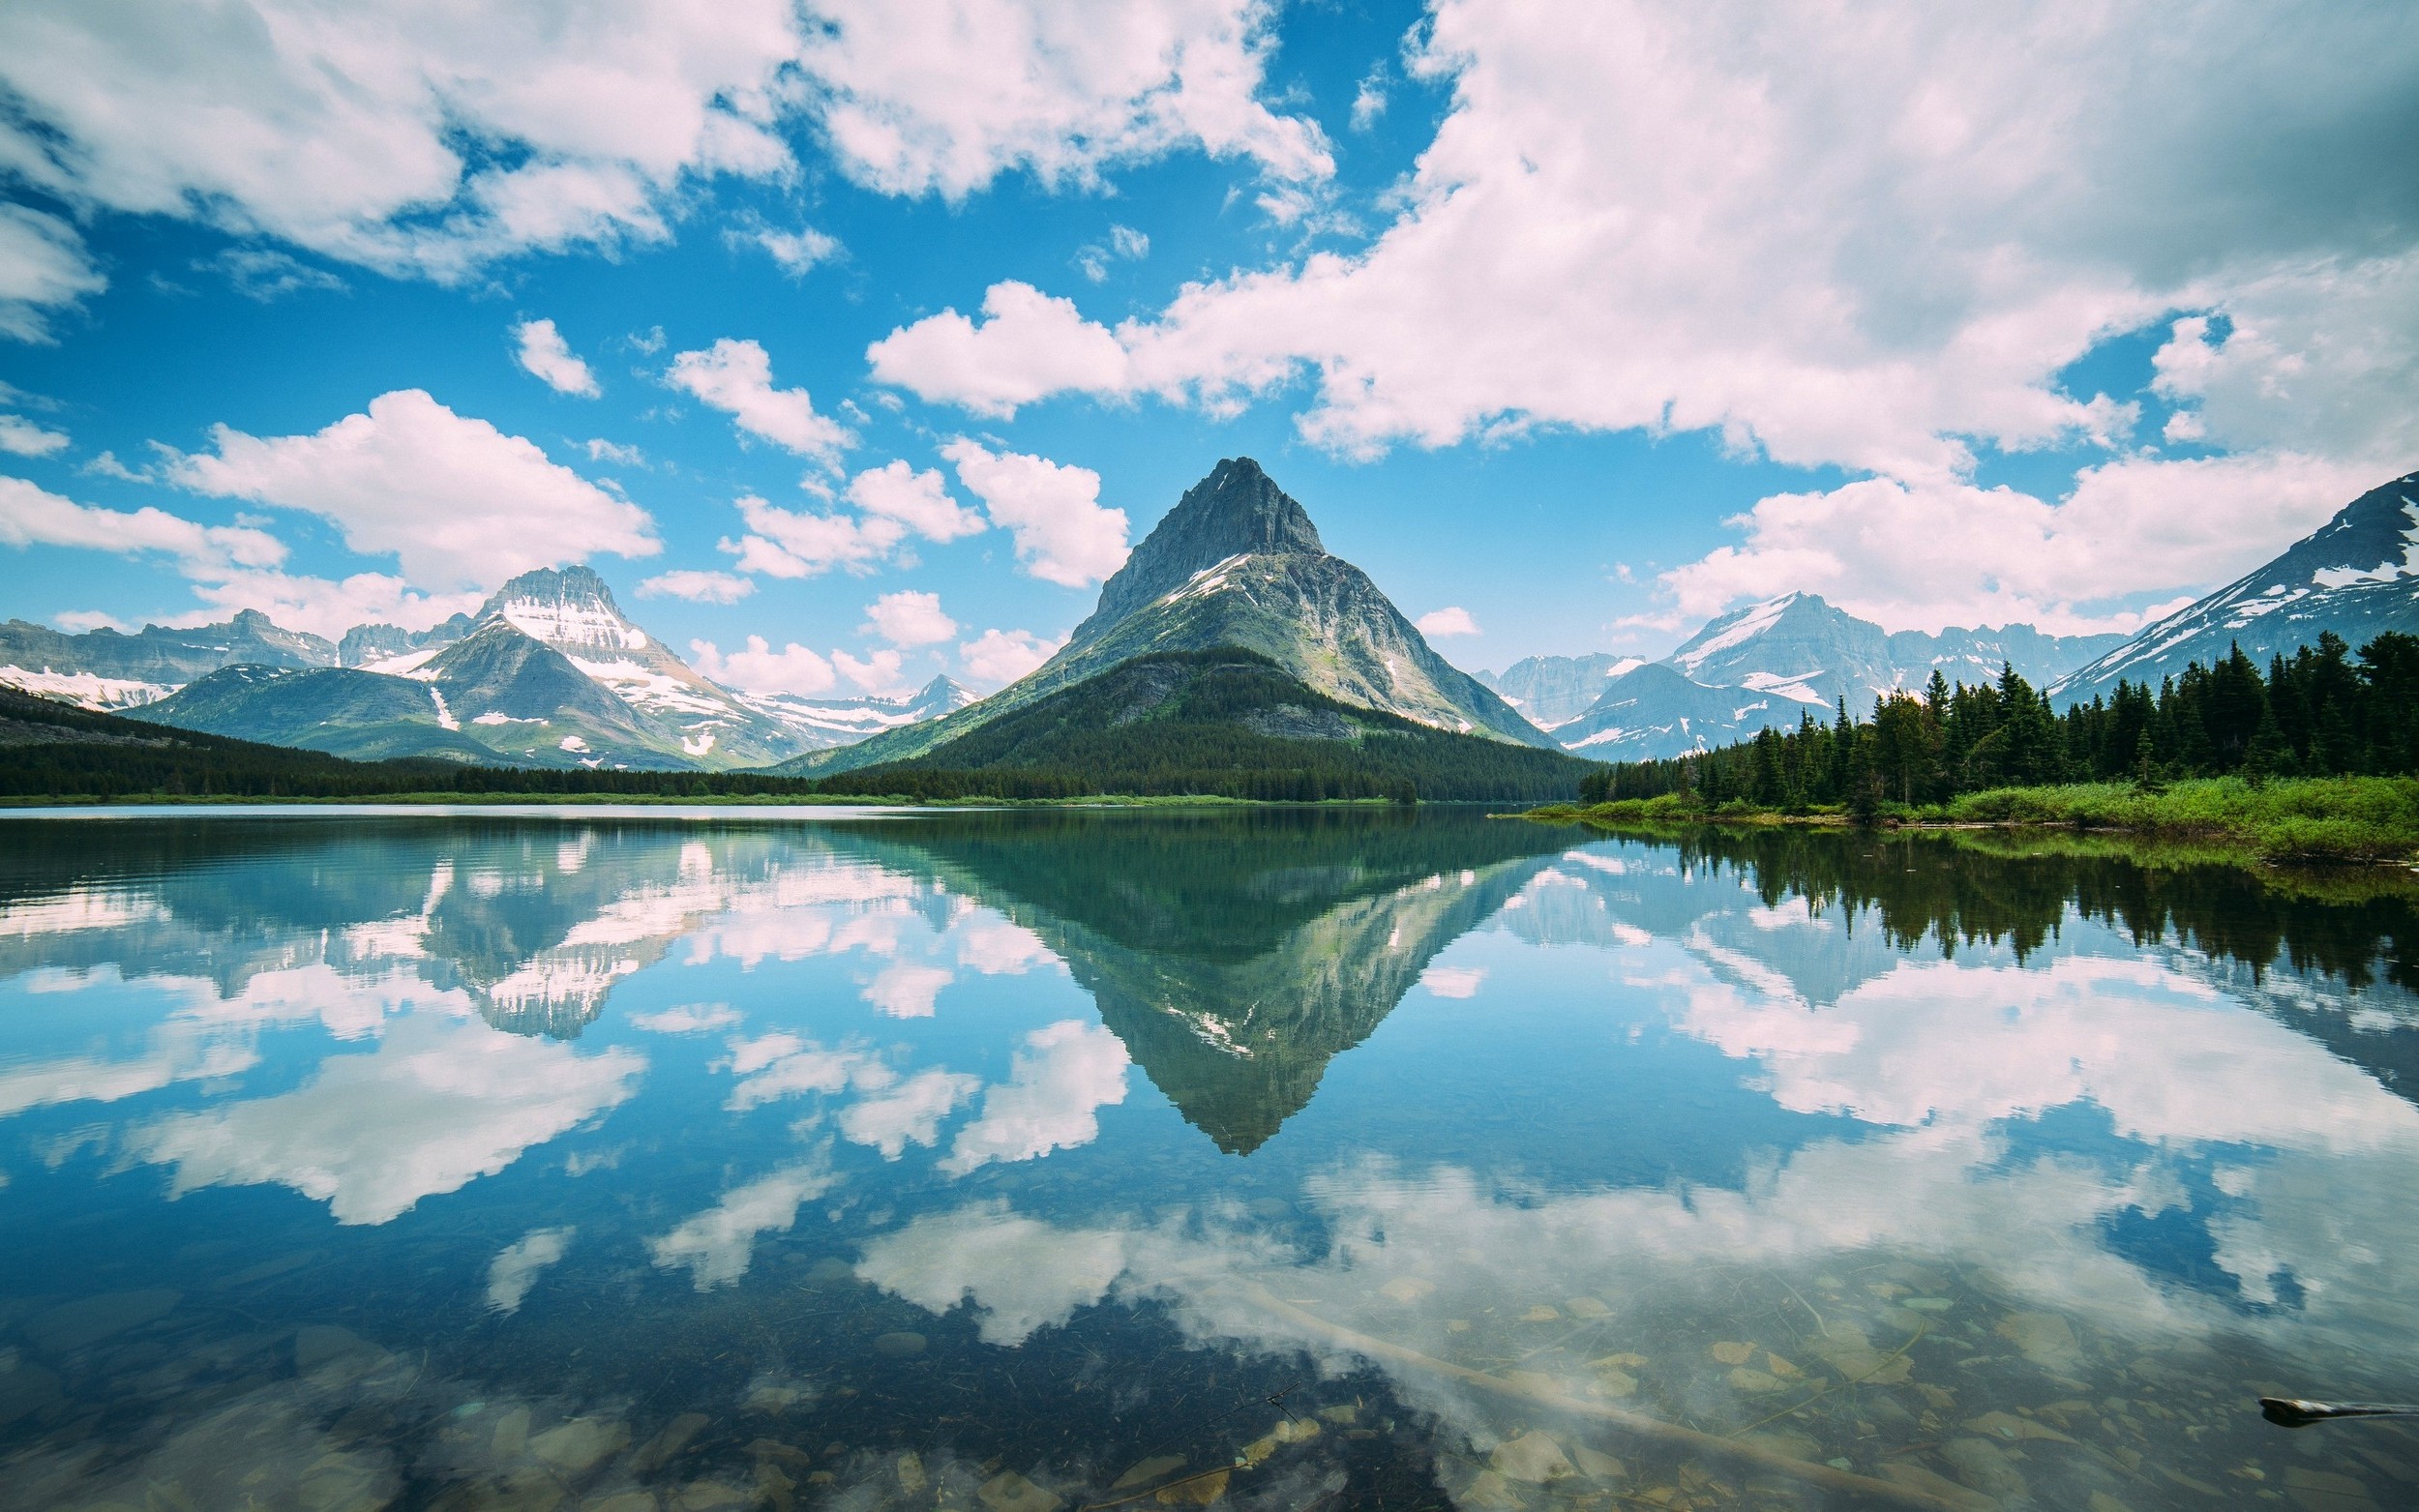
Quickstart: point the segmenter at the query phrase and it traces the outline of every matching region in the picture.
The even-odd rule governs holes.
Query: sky
[[[427,628],[529,568],[587,562],[636,619],[712,674],[758,692],[898,693],[942,671],[988,690],[1037,665],[1083,616],[1130,546],[1223,457],[1253,456],[1457,665],[1499,669],[1528,654],[1662,654],[1722,608],[1802,589],[1896,630],[2025,621],[2054,632],[2126,631],[2250,570],[2419,458],[2419,10],[2404,4],[1837,4],[1808,0],[1604,0],[1598,4],[993,0],[528,0],[509,6],[309,0],[16,0],[0,11],[0,613],[68,629],[209,623],[246,607],[332,638],[358,622]]]

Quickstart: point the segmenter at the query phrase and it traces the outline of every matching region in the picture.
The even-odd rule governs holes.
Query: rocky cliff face
[[[2048,691],[2061,706],[2109,693],[2120,679],[2154,686],[2195,662],[2213,667],[2237,644],[2263,666],[2273,654],[2289,655],[2331,630],[2355,649],[2385,630],[2419,634],[2419,471],[2386,483],[2350,502],[2324,526],[2249,575],[2157,623],[2056,682]]]

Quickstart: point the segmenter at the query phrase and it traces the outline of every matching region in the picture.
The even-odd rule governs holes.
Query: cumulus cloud
[[[697,669],[712,680],[746,693],[758,695],[789,694],[811,697],[829,692],[838,678],[830,660],[793,641],[775,652],[762,636],[748,635],[743,648],[725,655],[714,641],[699,639],[689,642]]]
[[[1828,490],[1770,495],[1734,521],[1746,539],[1660,576],[1684,615],[1702,617],[1742,597],[1763,598],[1797,589],[1820,593],[1842,608],[1894,630],[2026,621],[2053,633],[2135,629],[2144,616],[2114,602],[2142,594],[2191,595],[2248,571],[2318,524],[2375,479],[2361,467],[2286,454],[2250,454],[2192,460],[2130,457],[2081,470],[2072,492],[2054,504],[2008,487],[1984,489],[1953,480],[1916,484],[1869,478]]]
[[[50,321],[62,311],[75,308],[85,296],[101,292],[108,285],[74,226],[58,218],[21,205],[0,203],[0,335],[30,342],[45,343],[54,340]]]
[[[592,438],[581,444],[591,460],[611,462],[625,466],[646,466],[644,456],[639,447],[617,443],[606,438]]]
[[[658,1033],[682,1034],[704,1032],[737,1024],[741,1017],[736,1010],[725,1003],[698,1003],[677,1005],[651,1013],[631,1015],[629,1022],[635,1027]]]
[[[754,248],[766,252],[783,272],[793,278],[802,276],[816,266],[838,257],[844,249],[834,237],[810,227],[788,232],[754,221],[728,228],[724,233],[725,244],[736,248]]]
[[[648,578],[639,584],[637,591],[640,597],[668,597],[702,603],[728,604],[734,603],[752,594],[756,585],[751,578],[724,572],[681,569]]]
[[[1099,475],[1089,469],[1056,462],[1032,454],[993,453],[974,441],[962,438],[943,446],[942,455],[954,464],[961,483],[981,499],[992,522],[1013,533],[1017,556],[1030,576],[1064,586],[1082,587],[1105,578],[1122,565],[1128,553],[1126,514],[1098,504]]]
[[[350,548],[366,554],[394,554],[411,581],[437,588],[490,586],[509,575],[604,552],[636,557],[660,550],[647,514],[549,460],[531,441],[504,433],[485,420],[459,415],[419,389],[383,394],[367,407],[312,434],[258,438],[221,425],[212,430],[215,453],[176,457],[167,469],[172,480],[195,490],[315,514],[336,523]]]
[[[499,1253],[491,1263],[487,1288],[487,1304],[491,1311],[508,1315],[517,1312],[543,1270],[560,1261],[577,1230],[571,1227],[534,1230]]]
[[[958,504],[947,492],[944,480],[937,469],[913,470],[904,460],[894,460],[881,468],[861,471],[849,483],[848,499],[867,515],[895,520],[925,539],[944,543],[982,531],[986,524],[981,517]]]
[[[1098,1136],[1096,1109],[1124,1100],[1129,1057],[1121,1042],[1107,1028],[1069,1019],[1031,1032],[1012,1058],[1010,1081],[992,1087],[985,1095],[980,1116],[961,1130],[940,1167],[951,1175],[963,1175],[988,1163],[1030,1160],[1057,1149],[1087,1144]]]
[[[1048,639],[1029,631],[989,629],[975,639],[959,644],[961,663],[968,677],[978,684],[1002,685],[1016,681],[1040,667],[1067,643],[1068,636]]]
[[[942,610],[938,593],[901,591],[883,595],[865,608],[869,618],[859,631],[878,635],[897,647],[913,647],[946,641],[960,627]]]
[[[187,575],[224,580],[246,569],[271,569],[285,559],[286,547],[264,531],[251,526],[206,526],[153,507],[128,512],[81,505],[20,479],[0,476],[0,545],[22,547],[41,545],[103,550],[118,554],[157,553],[172,558]]]
[[[137,23],[105,7],[32,5],[0,12],[0,80],[17,105],[0,135],[0,153],[23,180],[75,204],[208,220],[240,234],[263,233],[382,271],[459,281],[490,259],[530,250],[656,240],[669,235],[664,207],[685,177],[717,173],[773,175],[793,165],[777,129],[777,76],[797,57],[797,29],[783,0],[741,0],[703,9],[664,0],[634,0],[575,23],[551,10],[487,9],[450,15],[397,2],[353,6],[338,26],[301,0],[258,0],[237,20],[209,10],[149,13]]]
[[[651,1259],[660,1269],[688,1268],[694,1289],[702,1292],[738,1281],[750,1266],[756,1234],[788,1230],[795,1221],[798,1206],[829,1190],[838,1180],[821,1158],[796,1164],[727,1192],[717,1204],[690,1218],[667,1233],[644,1240]]]
[[[1415,622],[1417,628],[1426,637],[1475,636],[1481,634],[1478,623],[1468,610],[1457,606],[1441,608],[1419,616]]]
[[[947,968],[898,962],[886,967],[866,986],[862,993],[864,1000],[885,1016],[902,1019],[933,1017],[939,992],[955,979]]]
[[[1150,243],[1148,235],[1140,230],[1121,224],[1113,224],[1107,242],[1089,244],[1079,250],[1074,261],[1092,282],[1105,282],[1113,259],[1138,260],[1148,256]]]
[[[395,1021],[374,1053],[331,1056],[299,1089],[201,1112],[169,1113],[129,1136],[129,1145],[144,1160],[176,1166],[173,1188],[179,1194],[211,1185],[281,1184],[327,1203],[340,1225],[389,1223],[426,1197],[456,1190],[478,1176],[501,1171],[528,1148],[557,1137],[632,1095],[646,1059],[623,1047],[582,1056],[563,1043],[504,1033],[479,1022],[417,1013]]]
[[[877,376],[986,414],[1055,393],[1156,394],[1221,408],[1312,376],[1318,397],[1299,424],[1309,438],[1347,453],[1509,434],[1542,423],[1591,430],[1715,430],[1733,448],[1935,487],[1968,475],[1978,443],[2012,449],[2122,441],[2131,416],[2102,396],[2066,392],[2060,374],[2099,342],[2180,310],[2214,309],[2240,320],[2242,347],[2218,359],[2170,362],[2168,383],[2232,434],[2338,460],[2378,460],[2414,423],[2392,400],[2411,371],[2414,210],[2379,211],[2372,187],[2406,179],[2394,127],[2419,67],[2419,39],[2374,13],[2344,8],[2255,53],[2238,40],[2266,26],[2252,0],[2211,4],[2181,18],[2130,10],[2021,17],[1896,4],[1849,28],[1825,5],[1611,3],[1580,15],[1441,0],[1409,67],[1452,90],[1451,109],[1402,192],[1396,220],[1366,249],[1190,285],[1156,316],[1107,328],[1035,289],[1000,283],[980,326],[952,311],[910,325],[872,348]]]
[[[602,391],[589,366],[572,351],[551,318],[526,320],[512,328],[517,344],[516,359],[523,368],[559,393],[589,398],[597,397]]]
[[[837,566],[857,574],[871,571],[908,537],[907,527],[895,519],[784,509],[750,494],[735,501],[749,531],[736,542],[723,541],[722,548],[733,554],[741,570],[789,579],[816,576]]]
[[[1048,185],[1092,183],[1102,167],[1192,146],[1217,157],[1247,156],[1274,178],[1317,180],[1333,172],[1332,159],[1315,123],[1273,113],[1254,98],[1264,72],[1272,8],[1258,0],[1141,0],[1105,9],[1048,0],[959,0],[908,12],[871,0],[816,0],[820,28],[804,48],[804,67],[828,93],[821,124],[845,172],[862,184],[887,193],[962,198],[1005,171],[1023,168]]]
[[[18,415],[0,413],[0,450],[16,455],[37,458],[54,454],[70,445],[70,437],[64,432],[48,430]]]
[[[886,1160],[897,1160],[911,1143],[930,1148],[938,1140],[940,1122],[981,1088],[981,1078],[936,1068],[921,1072],[878,1094],[863,1097],[842,1110],[836,1121],[840,1134],[852,1142],[877,1148]]]
[[[1012,281],[992,285],[985,295],[980,325],[950,309],[899,330],[869,346],[866,355],[876,381],[908,389],[928,400],[951,402],[979,415],[1011,419],[1019,407],[1061,391],[1120,395],[1134,384],[1128,352],[1116,335],[1084,317],[1071,300],[1047,295],[1029,284]]]
[[[724,338],[705,349],[678,353],[666,376],[666,382],[731,415],[739,430],[791,451],[836,466],[839,452],[855,439],[844,427],[816,411],[807,390],[774,388],[768,352],[756,341]]]
[[[835,649],[831,658],[835,669],[868,695],[879,697],[896,697],[908,692],[900,677],[904,660],[901,652],[893,649],[875,649],[861,659],[842,650]]]

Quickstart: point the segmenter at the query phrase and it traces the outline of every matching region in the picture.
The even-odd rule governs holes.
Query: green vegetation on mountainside
[[[1595,764],[1556,752],[1444,730],[1320,695],[1257,652],[1226,647],[1140,656],[993,721],[917,757],[825,777],[815,786],[822,792],[924,798],[1189,794],[1286,801],[1371,798],[1503,801],[1568,797]]]

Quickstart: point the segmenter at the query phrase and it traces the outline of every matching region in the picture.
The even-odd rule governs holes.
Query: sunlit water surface
[[[2256,1395],[2419,1398],[2419,1022],[2408,905],[2371,883],[2275,884],[2227,871],[1815,835],[1673,846],[1457,813],[972,814],[795,820],[573,815],[0,819],[0,1504],[165,1509],[914,1507],[1727,1507],[2350,1508],[2419,1505],[2419,1438],[2386,1422],[2283,1431],[2258,1419]]]

